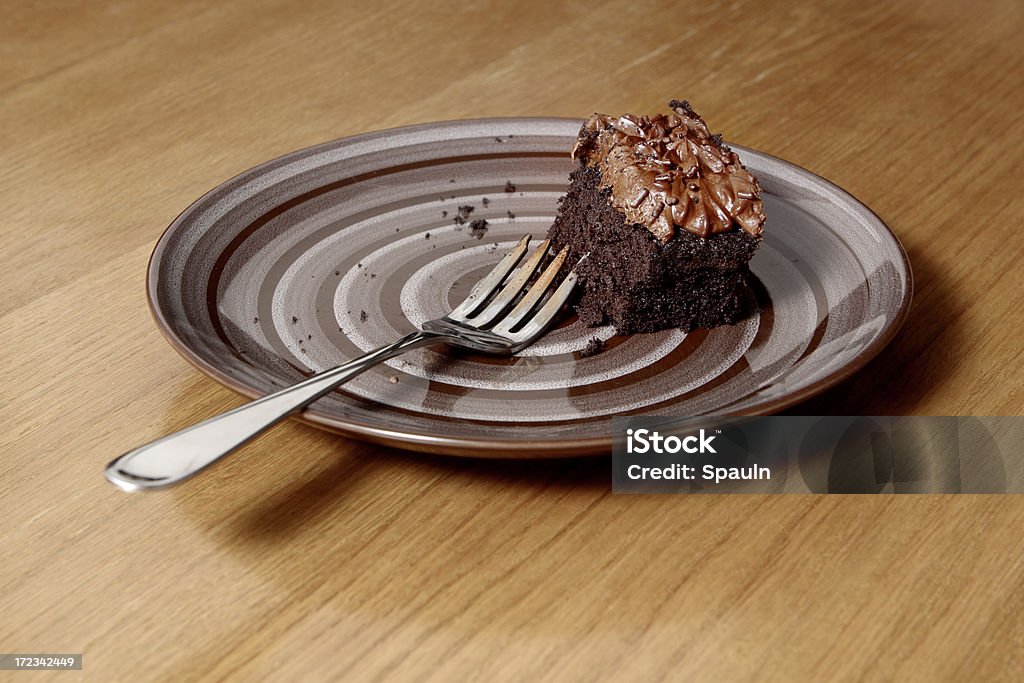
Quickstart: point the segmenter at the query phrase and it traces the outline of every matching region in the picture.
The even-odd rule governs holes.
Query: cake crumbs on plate
[[[482,239],[487,231],[488,222],[484,219],[476,219],[470,225],[471,235],[478,239]]]
[[[580,357],[587,357],[595,355],[601,352],[604,348],[605,342],[599,338],[595,336],[588,341],[586,347],[580,351]]]
[[[453,219],[453,222],[458,225],[462,225],[467,222],[471,213],[475,210],[475,206],[471,205],[459,205],[457,213]]]

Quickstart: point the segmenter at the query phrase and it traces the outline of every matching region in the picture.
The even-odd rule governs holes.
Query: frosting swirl
[[[596,113],[584,123],[572,152],[572,158],[601,171],[602,187],[611,187],[611,203],[632,222],[644,225],[664,244],[675,236],[677,227],[704,238],[716,233],[728,232],[737,226],[756,238],[762,233],[765,219],[759,183],[740,162],[738,155],[722,142],[721,135],[711,135],[704,121],[686,101],[673,100],[668,103],[673,113],[637,117],[628,113],[618,117]]]

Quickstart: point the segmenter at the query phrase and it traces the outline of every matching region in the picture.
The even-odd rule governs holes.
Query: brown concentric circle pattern
[[[281,157],[233,178],[198,200],[176,219],[159,241],[150,263],[148,296],[159,325],[172,344],[201,370],[250,397],[261,395],[391,342],[423,321],[445,314],[522,234],[545,235],[567,182],[570,149],[581,121],[557,119],[489,119],[421,125],[341,139]],[[830,182],[781,160],[747,149],[737,149],[765,190],[766,238],[751,266],[759,282],[748,294],[760,302],[760,314],[736,325],[686,334],[676,331],[617,338],[611,329],[587,329],[571,318],[514,359],[479,356],[442,348],[419,349],[370,371],[315,404],[301,419],[344,433],[417,450],[492,457],[545,457],[603,452],[609,447],[610,416],[628,414],[672,415],[761,414],[778,410],[829,386],[857,370],[892,338],[907,313],[912,288],[909,264],[896,238],[872,211]],[[579,353],[594,336],[607,342],[602,352],[585,358]]]

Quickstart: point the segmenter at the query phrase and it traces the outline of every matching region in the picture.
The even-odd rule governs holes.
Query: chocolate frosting
[[[759,183],[740,162],[738,155],[723,143],[719,135],[711,135],[704,121],[686,101],[673,100],[668,103],[674,113],[638,117],[628,114],[616,117],[596,113],[584,123],[572,153],[574,159],[601,170],[602,187],[611,187],[611,202],[631,222],[644,225],[663,243],[672,239],[678,227],[703,238],[739,227],[754,237],[762,233],[765,218]]]

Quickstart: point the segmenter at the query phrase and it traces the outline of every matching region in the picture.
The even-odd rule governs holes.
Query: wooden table
[[[668,97],[686,97],[733,141],[784,157],[832,179],[869,204],[895,228],[915,265],[916,297],[905,331],[865,371],[800,409],[811,414],[1016,414],[1022,412],[1022,191],[1024,10],[1019,2],[862,3],[851,0],[811,6],[739,2],[715,10],[703,3],[304,2],[199,0],[45,4],[4,1],[0,31],[0,204],[3,208],[0,316],[2,482],[0,652],[85,652],[84,676],[99,681],[222,679],[645,680],[1018,679],[1024,676],[1024,501],[1018,496],[611,496],[607,461],[479,462],[401,453],[289,423],[187,486],[155,494],[126,496],[101,479],[102,466],[120,451],[241,402],[239,397],[194,370],[164,343],[147,312],[143,279],[151,246],[176,214],[206,189],[259,162],[313,143],[377,128],[464,117],[660,110]]]

